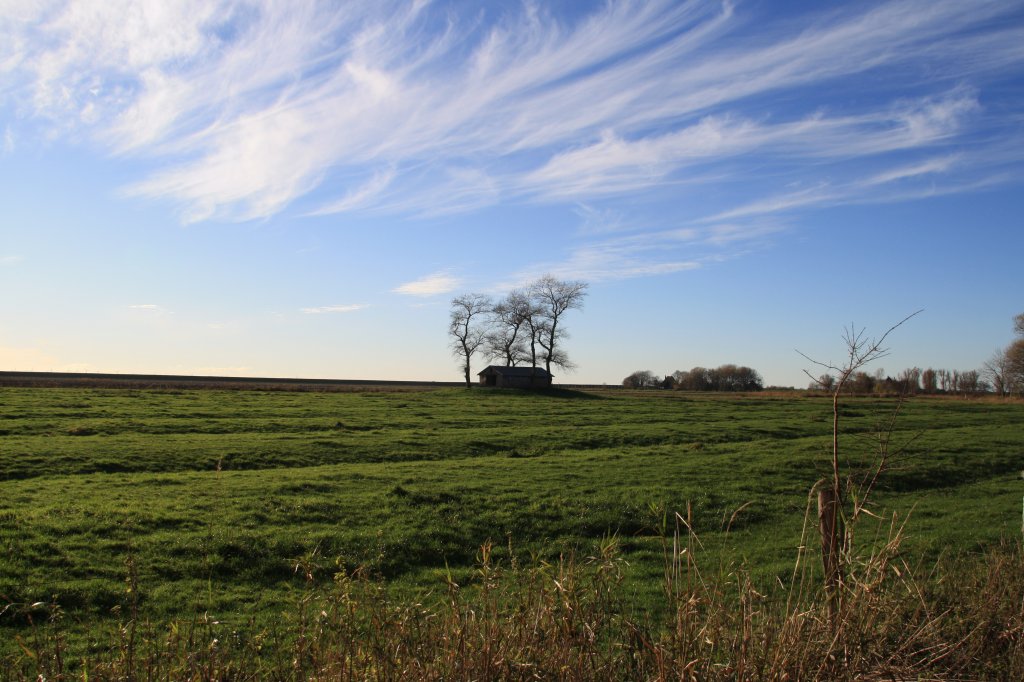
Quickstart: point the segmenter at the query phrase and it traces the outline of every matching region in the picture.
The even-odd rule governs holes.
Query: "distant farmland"
[[[281,378],[233,377],[182,375],[79,373],[0,371],[0,386],[21,387],[70,387],[156,389],[212,389],[231,390],[246,389],[250,390],[333,391],[347,391],[374,388],[386,388],[392,390],[411,389],[426,389],[450,386],[460,386],[461,382],[411,381]]]
[[[46,372],[0,371],[0,387],[128,388],[133,389],[196,389],[287,391],[336,391],[385,390],[393,391],[410,390],[428,390],[446,387],[463,387],[465,382],[453,381],[379,380],[371,379],[316,379],[269,377],[238,377],[214,376]],[[562,383],[561,388],[584,389],[617,389],[617,385],[576,384]]]

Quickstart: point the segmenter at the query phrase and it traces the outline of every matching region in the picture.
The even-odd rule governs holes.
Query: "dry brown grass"
[[[665,608],[662,614],[635,614],[623,583],[624,565],[611,538],[594,555],[526,566],[493,562],[489,544],[481,549],[472,586],[464,587],[449,581],[444,594],[418,602],[392,599],[386,585],[357,571],[336,573],[331,590],[309,589],[274,630],[238,632],[208,619],[159,625],[140,621],[132,608],[98,652],[70,662],[60,620],[35,627],[33,636],[20,641],[23,654],[0,663],[3,679],[92,680],[847,680],[1024,680],[1024,567],[1020,542],[991,549],[979,557],[942,561],[926,569],[913,566],[901,552],[901,529],[891,523],[870,553],[851,562],[838,626],[830,622],[812,557],[798,557],[790,584],[762,592],[741,569],[719,568],[710,576],[698,565],[699,541],[679,515],[674,530],[665,537]],[[321,567],[313,555],[295,565],[311,584]],[[129,564],[126,589],[138,590]]]

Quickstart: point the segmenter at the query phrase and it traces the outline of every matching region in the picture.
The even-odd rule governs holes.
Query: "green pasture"
[[[481,544],[493,540],[499,560],[553,560],[566,551],[584,555],[610,535],[618,539],[639,609],[656,603],[663,568],[662,522],[689,507],[708,570],[742,565],[759,581],[787,580],[801,539],[810,488],[827,473],[832,404],[817,397],[605,391],[532,393],[481,389],[390,392],[137,391],[124,389],[0,388],[0,612],[0,654],[27,628],[33,613],[49,613],[54,602],[78,632],[116,617],[125,606],[128,566],[137,572],[142,615],[153,620],[208,615],[230,623],[269,622],[306,587],[295,566],[304,559],[318,566],[316,580],[359,568],[411,593],[442,590],[446,576],[466,582]],[[942,552],[972,552],[1003,537],[1019,537],[1024,489],[1024,403],[917,397],[902,405],[891,434],[892,469],[882,477],[872,511],[884,519],[910,516],[905,547],[909,558],[925,560]],[[854,470],[876,460],[879,427],[890,422],[894,399],[852,398],[843,402],[844,463]]]

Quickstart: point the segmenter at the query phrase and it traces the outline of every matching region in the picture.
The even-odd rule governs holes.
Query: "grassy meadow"
[[[701,395],[676,392],[441,390],[333,392],[0,388],[0,656],[19,655],[19,639],[58,606],[75,652],[88,649],[91,634],[132,608],[152,622],[205,617],[234,630],[268,628],[313,584],[356,572],[385,580],[397,594],[423,599],[444,594],[449,580],[471,586],[479,577],[480,546],[492,541],[494,563],[557,561],[560,555],[593,556],[614,537],[628,599],[636,610],[656,612],[664,598],[664,520],[689,508],[699,546],[698,561],[714,570],[741,565],[754,584],[771,586],[790,580],[813,484],[826,474],[831,435],[831,403],[825,398],[800,395]],[[872,508],[887,529],[891,513],[910,518],[901,552],[913,562],[978,552],[1006,538],[1020,538],[1024,458],[1024,403],[920,397],[903,403],[891,434],[892,468],[881,478]],[[896,399],[852,398],[844,401],[842,448],[852,470],[873,461],[878,451],[878,428],[889,423]],[[872,538],[873,520],[858,537]]]

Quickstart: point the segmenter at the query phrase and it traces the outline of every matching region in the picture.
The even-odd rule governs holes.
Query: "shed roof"
[[[520,377],[553,377],[545,368],[535,367],[522,367],[496,366],[492,365],[479,372],[478,375],[491,374],[497,374],[509,377],[513,376]]]

